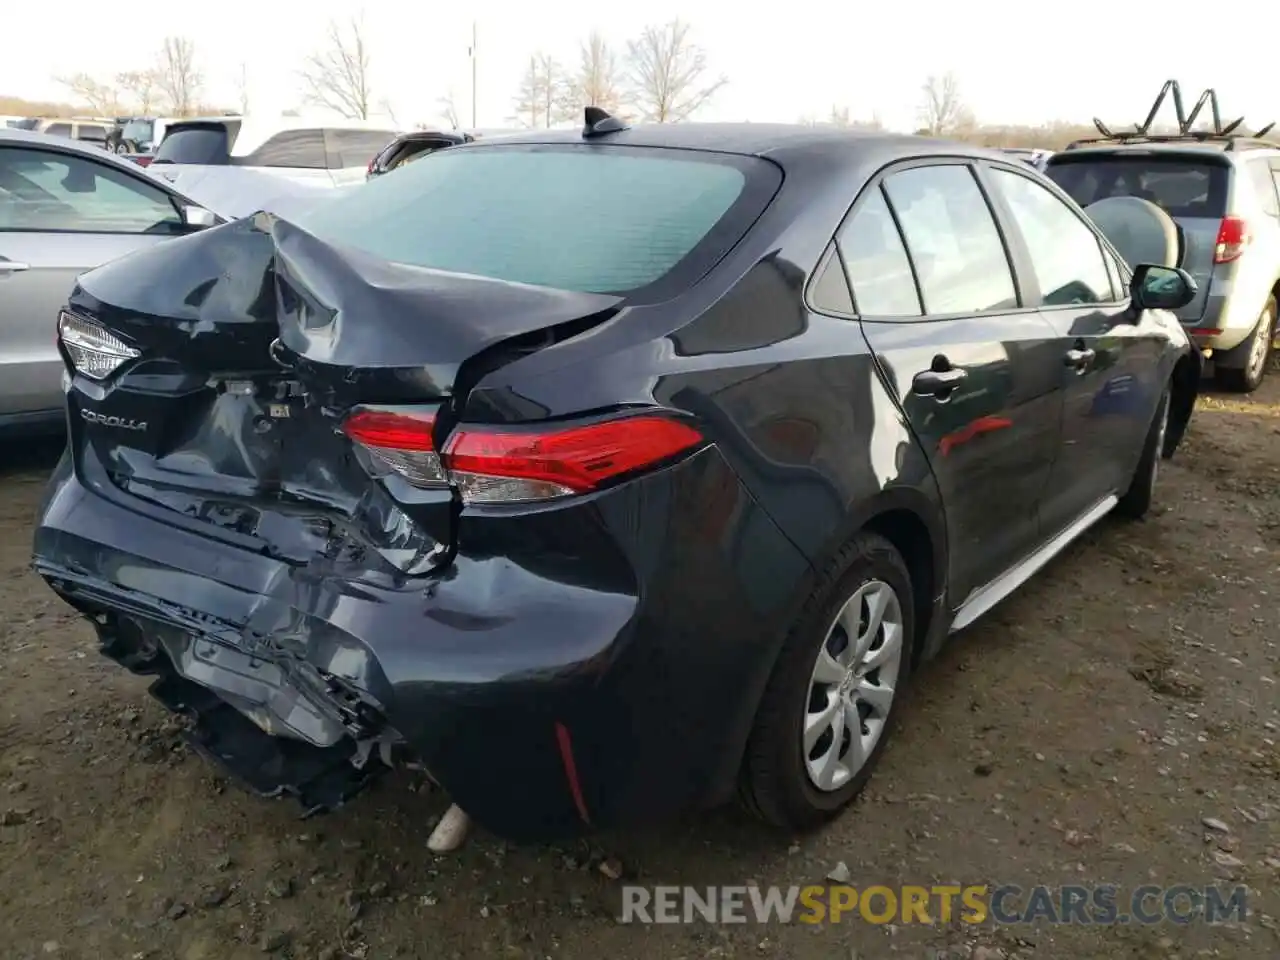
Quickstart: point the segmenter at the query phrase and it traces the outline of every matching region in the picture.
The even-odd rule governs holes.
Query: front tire
[[[842,549],[815,588],[785,643],[761,701],[746,751],[740,781],[740,796],[747,809],[767,822],[791,831],[811,830],[835,817],[856,797],[870,777],[891,734],[897,712],[895,708],[910,673],[915,639],[914,597],[909,573],[898,551],[883,536],[861,532]]]
[[[1277,299],[1273,296],[1268,299],[1256,326],[1243,346],[1245,353],[1244,365],[1237,369],[1218,369],[1217,378],[1224,388],[1233,392],[1250,393],[1258,389],[1266,375],[1269,362],[1276,323],[1277,309]]]
[[[1152,503],[1167,433],[1171,404],[1170,388],[1166,387],[1159,402],[1156,413],[1145,440],[1142,454],[1129,488],[1119,501],[1116,508],[1117,513],[1130,519],[1141,519],[1148,511]]]

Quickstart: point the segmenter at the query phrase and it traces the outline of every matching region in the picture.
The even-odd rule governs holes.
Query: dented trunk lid
[[[72,446],[79,460],[98,466],[118,492],[181,516],[214,536],[230,536],[294,563],[326,563],[344,575],[420,575],[451,557],[457,509],[454,490],[420,490],[393,476],[377,476],[340,430],[343,418],[357,405],[410,405],[448,424],[454,402],[485,369],[609,314],[620,303],[619,297],[564,291],[387,262],[355,250],[334,246],[277,217],[262,214],[146,250],[83,275],[69,302],[69,314],[99,324],[140,354],[101,381],[75,375],[68,396]]]

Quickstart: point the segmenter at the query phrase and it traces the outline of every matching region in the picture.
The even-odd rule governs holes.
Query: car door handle
[[[1092,363],[1096,356],[1096,351],[1089,349],[1074,348],[1066,352],[1064,356],[1064,362],[1066,366],[1072,367],[1081,372],[1088,368]]]
[[[22,272],[26,271],[30,269],[30,265],[27,263],[0,258],[0,275]]]
[[[950,394],[968,374],[964,369],[951,367],[943,370],[932,370],[923,371],[915,375],[912,382],[913,392],[921,396],[944,397]]]

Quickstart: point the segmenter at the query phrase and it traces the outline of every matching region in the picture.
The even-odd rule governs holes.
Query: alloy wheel
[[[812,673],[802,731],[803,754],[809,779],[816,788],[825,792],[838,790],[855,777],[875,748],[885,728],[894,699],[902,662],[905,629],[900,599],[891,586],[877,579],[863,583],[841,608],[827,632]]]
[[[1261,377],[1270,347],[1275,319],[1269,307],[1263,312],[1252,340],[1247,365],[1247,376],[1250,381],[1257,381]]]

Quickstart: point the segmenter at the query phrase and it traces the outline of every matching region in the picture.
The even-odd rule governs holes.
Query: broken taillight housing
[[[140,352],[127,344],[101,326],[62,310],[58,320],[58,335],[76,372],[98,381],[108,376],[126,362],[140,356]]]
[[[465,503],[505,503],[532,502],[591,492],[611,481],[657,465],[704,443],[703,435],[688,423],[663,414],[634,415],[583,425],[533,429],[464,425],[455,430],[437,453],[434,437],[434,419],[430,415],[369,409],[356,411],[344,421],[343,432],[415,486],[428,487],[456,484]]]

